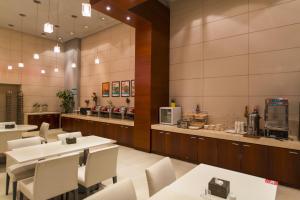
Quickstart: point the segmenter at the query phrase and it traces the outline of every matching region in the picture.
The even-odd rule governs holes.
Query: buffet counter
[[[246,137],[240,134],[238,134],[226,133],[225,131],[221,131],[207,130],[203,129],[195,130],[179,128],[176,126],[164,125],[160,124],[156,124],[151,126],[151,129],[156,130],[158,130],[168,132],[172,132],[191,135],[199,136],[218,139],[228,140],[232,140],[232,141],[249,143],[262,145],[276,147],[285,148],[289,149],[300,150],[300,141],[296,140],[292,141],[293,140],[288,140],[282,141],[271,138],[262,137],[260,138],[254,138]]]
[[[121,125],[128,126],[134,126],[134,121],[118,119],[108,118],[99,117],[93,116],[89,116],[77,114],[62,114],[61,117],[64,117],[78,119],[94,121],[106,123]]]

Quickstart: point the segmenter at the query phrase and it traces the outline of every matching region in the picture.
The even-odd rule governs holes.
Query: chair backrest
[[[176,177],[174,169],[170,159],[168,157],[161,160],[150,167],[146,169],[146,174],[148,185],[149,193],[150,197],[160,190],[170,184],[176,180]]]
[[[70,154],[52,158],[40,161],[36,164],[34,179],[33,192],[34,199],[49,199],[62,194],[69,192],[78,188],[78,171],[79,153],[74,153]]]
[[[132,181],[128,179],[122,181],[112,185],[106,188],[101,191],[94,194],[84,199],[85,200],[137,200],[136,192],[135,191]]]
[[[57,135],[58,139],[58,140],[62,141],[64,143],[66,139],[66,138],[71,137],[79,138],[82,137],[82,133],[80,132],[73,132],[69,133],[59,134]]]
[[[115,145],[113,146],[112,146],[101,149],[90,150],[90,151],[87,157],[85,172],[85,187],[89,187],[95,184],[117,175],[117,162],[118,150],[119,146]]]
[[[42,143],[42,138],[40,137],[31,137],[29,138],[19,139],[7,141],[7,146],[9,151],[15,149],[25,147],[36,145],[38,145]]]
[[[47,139],[47,135],[48,136],[47,134],[49,129],[50,124],[49,126],[49,123],[43,122],[40,127],[39,135],[44,138]]]

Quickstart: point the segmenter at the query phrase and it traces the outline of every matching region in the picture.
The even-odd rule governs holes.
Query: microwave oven
[[[176,125],[179,120],[181,119],[181,107],[160,107],[159,115],[160,119],[160,124],[172,125]]]

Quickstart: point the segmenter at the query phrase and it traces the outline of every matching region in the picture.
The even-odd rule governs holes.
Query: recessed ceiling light
[[[70,35],[74,35],[74,31],[73,33],[71,30]]]
[[[41,71],[41,74],[45,74],[46,72],[43,68]]]
[[[131,19],[130,15],[129,17],[128,15],[126,18],[127,21],[130,21]]]
[[[59,70],[57,67],[54,69],[54,73],[55,71],[56,73],[60,71]]]
[[[34,53],[33,56],[33,57],[35,60],[39,60],[40,57],[38,53]]]
[[[24,68],[24,63],[20,62],[19,64],[18,62],[18,67],[20,68]]]
[[[83,27],[86,29],[89,27],[86,25]]]
[[[10,70],[14,69],[13,68],[13,66],[12,65],[8,65],[7,69]]]
[[[100,19],[104,21],[106,19],[103,17]]]
[[[110,6],[106,6],[106,10],[109,11],[111,10],[111,7]]]
[[[76,68],[77,67],[75,62],[74,61],[71,65],[72,68]]]

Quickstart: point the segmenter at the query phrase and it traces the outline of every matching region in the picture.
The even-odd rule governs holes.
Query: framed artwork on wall
[[[124,97],[129,97],[130,95],[130,81],[128,80],[124,81],[122,81],[121,84],[121,96]]]
[[[135,80],[131,80],[131,96],[134,97],[135,95]]]
[[[120,81],[113,81],[112,84],[112,97],[120,97]]]
[[[109,97],[110,95],[110,82],[106,82],[102,83],[102,97]]]

